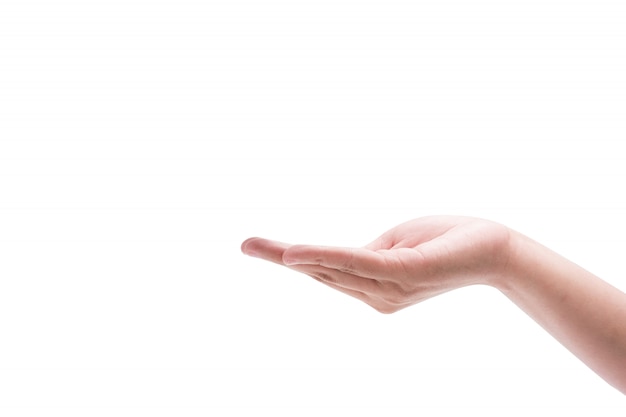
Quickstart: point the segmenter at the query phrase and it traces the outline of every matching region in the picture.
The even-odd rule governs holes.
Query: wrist
[[[514,289],[515,283],[523,273],[520,268],[525,264],[522,260],[524,256],[525,248],[528,244],[529,238],[514,230],[507,228],[508,234],[501,247],[496,264],[497,266],[494,274],[492,274],[487,284],[505,293]]]
[[[517,292],[525,292],[528,288],[536,285],[540,285],[539,281],[551,276],[562,267],[562,258],[544,246],[530,238],[516,231],[510,229],[509,238],[503,255],[506,259],[500,272],[490,284],[494,287],[510,297],[514,296]]]

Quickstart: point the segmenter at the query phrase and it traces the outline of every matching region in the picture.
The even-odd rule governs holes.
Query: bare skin
[[[382,313],[392,313],[432,297],[464,286],[482,284],[497,288],[605,380],[626,395],[626,294],[578,266],[536,242],[500,224],[481,219],[464,217],[435,216],[412,220],[391,229],[369,244],[360,248],[348,248],[306,245],[294,245],[252,237],[241,244],[243,253],[285,266],[308,275],[332,288],[363,301]]]

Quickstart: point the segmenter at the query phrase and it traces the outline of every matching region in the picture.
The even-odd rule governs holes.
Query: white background
[[[44,416],[355,415],[363,410],[388,415],[552,415],[583,409],[589,415],[624,416],[625,397],[601,380],[498,292],[482,286],[462,289],[388,316],[293,272],[240,254],[239,243],[253,235],[300,243],[361,246],[402,221],[432,213],[472,215],[499,221],[535,238],[622,289],[626,288],[625,247],[626,113],[626,6],[623,1],[347,1],[274,1],[2,0],[0,4],[0,413],[4,416]]]

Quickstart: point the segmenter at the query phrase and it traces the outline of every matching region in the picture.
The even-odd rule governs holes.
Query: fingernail
[[[253,250],[249,248],[249,242],[256,238],[250,238],[245,241],[242,244],[240,248],[243,254],[250,256],[257,256],[257,253]]]

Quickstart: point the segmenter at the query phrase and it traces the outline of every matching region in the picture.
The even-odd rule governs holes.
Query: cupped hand
[[[242,253],[286,266],[308,275],[330,287],[363,301],[382,313],[391,313],[442,293],[464,286],[476,284],[492,285],[503,277],[509,256],[509,229],[499,224],[478,218],[443,216],[418,218],[394,227],[366,246],[358,248],[334,247],[310,245],[295,245],[259,238],[251,238],[242,243]]]

